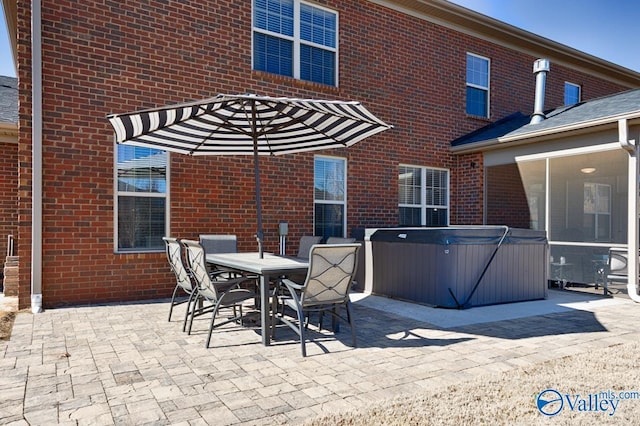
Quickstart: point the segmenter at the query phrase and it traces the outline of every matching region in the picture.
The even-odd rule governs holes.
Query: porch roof
[[[571,105],[564,106],[551,110],[545,111],[545,120],[535,124],[530,124],[530,117],[520,112],[515,113],[452,141],[451,148],[454,153],[465,153],[483,151],[503,147],[507,144],[519,144],[531,142],[540,138],[551,139],[570,132],[583,132],[597,126],[615,126],[620,119],[636,120],[640,121],[640,89],[635,89]]]

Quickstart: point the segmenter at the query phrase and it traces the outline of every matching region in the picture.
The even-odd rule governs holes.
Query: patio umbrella
[[[221,95],[208,99],[123,114],[112,114],[107,117],[115,130],[117,143],[153,148],[190,155],[254,155],[255,192],[257,215],[257,239],[261,258],[263,253],[262,242],[263,238],[259,165],[258,156],[263,155],[278,155],[350,146],[365,138],[392,127],[376,117],[357,101],[332,101],[258,96],[253,94],[239,95]]]

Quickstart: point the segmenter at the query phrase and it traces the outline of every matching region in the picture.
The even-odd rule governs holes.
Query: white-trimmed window
[[[326,238],[334,236],[339,237],[345,237],[346,221],[346,159],[342,158],[322,156],[316,156],[314,160],[314,235]]]
[[[145,251],[157,251],[164,250],[163,236],[167,235],[168,215],[167,189],[168,185],[168,154],[164,151],[125,145],[116,145],[115,176],[116,185],[115,210],[115,251],[120,252]]]
[[[466,113],[475,116],[489,118],[489,101],[490,63],[489,59],[471,53],[467,53],[466,76]]]
[[[565,82],[564,89],[564,105],[572,105],[581,102],[581,89],[580,85],[568,82]]]
[[[399,205],[399,226],[447,226],[449,222],[449,171],[444,169],[405,165],[400,165],[398,181]]]
[[[337,86],[338,74],[338,14],[332,10],[298,0],[253,0],[253,69],[329,85]]]

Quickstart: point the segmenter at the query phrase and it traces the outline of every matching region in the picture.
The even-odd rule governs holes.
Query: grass
[[[0,311],[0,340],[9,340],[12,330],[16,315],[16,312]]]

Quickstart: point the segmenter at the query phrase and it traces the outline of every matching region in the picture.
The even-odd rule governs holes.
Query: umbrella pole
[[[260,182],[258,158],[257,147],[254,150],[254,163],[255,185],[255,192],[257,211],[257,232],[256,237],[258,245],[259,254],[260,258],[263,258],[263,238],[262,221],[261,198]]]
[[[262,260],[263,256],[263,237],[262,218],[261,197],[259,163],[258,147],[257,138],[258,138],[256,130],[256,106],[255,101],[252,104],[252,122],[253,130],[254,166],[255,188],[255,193],[257,213],[257,229],[256,238],[258,244],[259,256]]]

